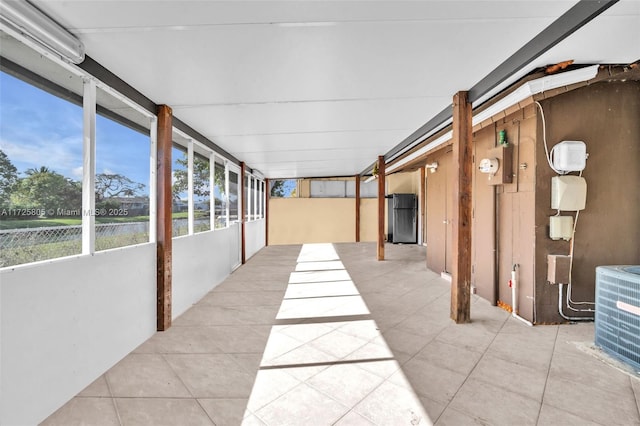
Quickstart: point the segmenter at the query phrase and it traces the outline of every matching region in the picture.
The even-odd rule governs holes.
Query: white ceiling
[[[470,88],[577,2],[573,1],[233,1],[70,1],[36,0],[32,2],[83,40],[88,55],[158,104],[171,105],[174,115],[239,159],[271,178],[356,175],[451,103],[453,93]],[[640,59],[640,0],[622,0],[524,69],[519,76],[537,67],[572,59],[579,63],[629,63]]]

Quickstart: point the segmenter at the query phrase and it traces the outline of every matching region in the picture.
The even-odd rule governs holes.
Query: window
[[[82,163],[83,114],[82,107],[37,88],[4,72],[0,72],[0,133],[2,137],[0,148],[0,267],[9,266],[81,253],[82,189]],[[79,87],[72,87],[76,93],[82,93],[81,82]]]
[[[228,200],[229,206],[228,223],[231,224],[235,222],[239,221],[238,200],[238,185],[239,175],[236,171],[229,170],[229,189]]]
[[[250,175],[245,174],[244,179],[244,184],[243,205],[243,209],[245,220],[246,221],[250,220],[250,198],[251,200],[250,193]]]
[[[210,170],[209,159],[200,154],[194,153],[193,177],[194,217],[194,233],[207,231],[211,229],[210,224]]]
[[[228,220],[227,219],[227,209],[228,203],[226,195],[226,178],[224,165],[216,161],[214,168],[214,189],[215,219],[215,229],[221,229],[227,227]]]
[[[255,220],[258,218],[257,197],[257,186],[256,188],[257,181],[254,177],[250,177],[250,181],[251,187],[250,194],[251,200],[250,207],[251,209],[250,220]]]
[[[175,143],[172,148],[172,187],[173,201],[172,205],[173,237],[188,235],[188,177],[187,173],[188,161],[186,148]]]
[[[297,197],[297,180],[293,179],[288,179],[284,180],[273,180],[269,182],[270,186],[270,197],[275,198],[292,198]]]
[[[258,184],[258,203],[259,209],[258,216],[260,219],[264,218],[264,181],[259,181]]]
[[[96,94],[99,103],[107,105],[106,113],[111,116],[97,115],[96,122],[95,229],[95,251],[148,242],[149,238],[149,213],[150,145],[149,130],[136,124],[137,122],[149,124],[148,118],[99,89]],[[117,111],[117,117],[110,111]],[[135,119],[134,123],[129,118]]]

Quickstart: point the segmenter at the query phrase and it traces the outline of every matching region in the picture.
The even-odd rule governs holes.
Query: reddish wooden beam
[[[245,170],[246,170],[244,162],[240,162],[240,168],[241,168],[239,181],[240,185],[240,200],[242,200],[240,204],[241,208],[239,212],[239,216],[241,225],[241,263],[244,264],[246,263],[245,229],[245,212],[244,214],[246,208],[245,203]]]
[[[356,175],[355,178],[355,242],[360,242],[360,206],[361,202],[360,195],[360,175]]]
[[[385,256],[384,250],[385,240],[384,230],[385,220],[385,204],[386,200],[385,195],[385,161],[384,156],[379,156],[378,159],[378,230],[377,253],[377,260],[379,261],[384,260]]]
[[[422,241],[422,244],[425,244],[424,237],[425,232],[424,232],[426,221],[426,205],[425,201],[426,195],[426,168],[421,166],[420,171],[420,192],[418,196],[419,209],[420,215],[420,226],[417,228],[422,232],[418,239],[418,242]]]
[[[471,266],[472,187],[472,106],[468,99],[468,92],[462,91],[455,94],[453,98],[453,169],[453,194],[454,206],[452,218],[453,224],[451,304],[451,317],[457,324],[470,322]]]
[[[269,242],[269,209],[270,191],[270,187],[269,178],[265,179],[265,208],[264,212],[265,216],[265,246],[268,246]]]
[[[165,105],[159,105],[157,109],[157,172],[156,176],[157,182],[157,331],[165,331],[171,326],[172,316],[172,193],[172,112],[171,108]]]

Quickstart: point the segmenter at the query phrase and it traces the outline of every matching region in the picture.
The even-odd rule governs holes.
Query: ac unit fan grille
[[[640,315],[632,309],[640,306],[640,275],[630,272],[626,272],[624,267],[612,266],[601,266],[596,268],[596,304],[595,327],[595,343],[609,354],[630,365],[636,369],[640,370]],[[623,308],[630,305],[631,309]]]

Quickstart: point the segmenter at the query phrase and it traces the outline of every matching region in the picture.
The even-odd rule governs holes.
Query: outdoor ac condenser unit
[[[614,357],[632,366],[636,371],[640,371],[640,266],[598,266],[596,270],[596,289],[595,344]]]

